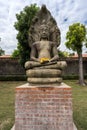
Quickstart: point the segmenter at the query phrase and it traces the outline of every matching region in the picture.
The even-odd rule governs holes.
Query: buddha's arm
[[[36,49],[34,45],[33,45],[31,49],[31,52],[30,59],[33,61],[39,62],[39,60],[40,59],[36,58]]]
[[[58,54],[57,47],[56,45],[53,45],[52,51],[53,55],[52,60],[51,58],[50,62],[55,61],[57,61],[59,58]]]

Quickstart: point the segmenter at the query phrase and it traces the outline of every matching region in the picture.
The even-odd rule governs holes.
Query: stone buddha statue
[[[39,33],[39,40],[34,42],[31,46],[30,61],[27,61],[25,64],[26,73],[27,77],[27,81],[31,84],[33,85],[36,84],[44,85],[45,84],[49,85],[52,84],[60,84],[62,81],[62,76],[61,78],[62,70],[66,65],[66,62],[64,61],[59,61],[59,59],[57,47],[57,43],[53,41],[50,41],[49,36],[50,38],[50,32],[49,23],[48,25],[45,19],[43,19],[41,24],[40,25],[38,29]]]

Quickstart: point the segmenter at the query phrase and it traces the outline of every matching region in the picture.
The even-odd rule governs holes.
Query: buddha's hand
[[[49,62],[53,62],[55,60],[51,59],[50,58]]]
[[[51,62],[58,61],[59,57],[60,56],[56,55],[54,57],[49,60],[49,62]]]

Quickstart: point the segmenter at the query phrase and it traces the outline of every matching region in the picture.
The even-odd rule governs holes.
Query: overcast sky
[[[18,13],[23,10],[24,7],[31,4],[35,3],[39,6],[41,7],[42,4],[45,4],[50,12],[57,22],[59,29],[60,27],[61,33],[61,44],[59,48],[64,51],[66,51],[66,47],[64,45],[66,33],[68,30],[69,25],[70,25],[76,22],[79,22],[86,25],[87,27],[87,0],[0,0],[0,35],[1,39],[0,46],[4,51],[5,49],[5,54],[11,54],[16,47],[17,47],[17,43],[16,36],[17,32],[14,27],[14,23],[16,20],[16,13]]]

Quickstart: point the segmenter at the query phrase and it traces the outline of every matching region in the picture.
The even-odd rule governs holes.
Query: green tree
[[[58,50],[58,54],[60,58],[64,58],[69,57],[70,54],[66,51],[64,51]]]
[[[20,58],[19,50],[17,49],[15,49],[12,54],[12,58]]]
[[[5,53],[5,52],[0,46],[0,56],[4,55]]]
[[[29,32],[28,32],[32,22],[32,20],[39,9],[40,8],[35,5],[37,4],[32,4],[29,6],[27,6],[23,9],[24,10],[19,13],[21,14],[16,14],[17,22],[15,22],[14,26],[15,28],[18,32],[17,36],[18,44],[17,48],[16,53],[18,53],[20,57],[20,61],[23,66],[24,64],[28,59],[29,61],[30,56],[30,52],[31,50],[29,46],[28,35]]]
[[[86,33],[86,28],[83,24],[77,23],[72,24],[74,25],[69,26],[69,30],[66,35],[66,38],[67,40],[65,44],[67,48],[77,52],[78,56],[79,64],[79,81],[80,85],[85,85],[84,81],[83,70],[83,64],[82,53],[82,49],[83,45],[86,45],[87,47],[87,43],[86,40],[87,42]]]
[[[0,46],[0,56],[4,55],[5,53],[5,52]],[[0,40],[1,42],[1,37]]]

